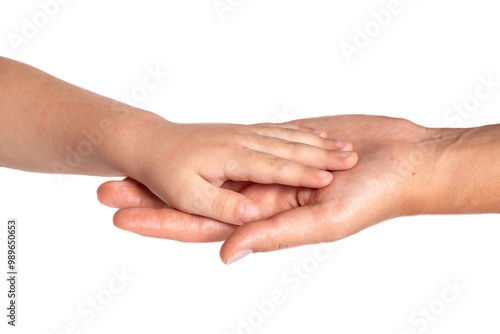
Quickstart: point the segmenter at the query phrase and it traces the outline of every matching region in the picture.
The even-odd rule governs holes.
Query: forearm
[[[123,167],[117,163],[119,154],[128,154],[123,144],[127,143],[127,133],[132,133],[144,123],[162,119],[158,116],[140,109],[134,108],[74,86],[27,65],[8,59],[0,57],[0,131],[0,166],[31,171],[116,176],[124,174]]]
[[[491,125],[468,129],[434,129],[430,132],[438,133],[441,138],[434,141],[436,149],[432,166],[424,173],[426,181],[422,185],[420,192],[425,200],[425,208],[422,213],[452,214],[475,213],[500,213],[500,125]]]

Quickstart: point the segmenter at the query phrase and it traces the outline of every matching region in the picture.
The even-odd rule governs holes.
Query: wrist
[[[103,144],[98,147],[98,154],[102,162],[107,165],[114,171],[116,175],[125,176],[136,177],[139,169],[146,158],[148,146],[146,146],[146,142],[151,143],[150,139],[145,139],[152,136],[152,129],[159,126],[170,126],[170,122],[158,115],[153,113],[117,102],[114,102],[111,114],[100,121],[100,127],[104,135]]]
[[[468,209],[466,194],[470,185],[466,175],[473,166],[474,148],[468,140],[474,129],[460,129],[442,128],[440,129],[427,129],[425,134],[418,143],[415,143],[415,159],[420,168],[415,168],[418,172],[412,179],[411,185],[413,196],[413,200],[409,210],[409,215],[424,214],[441,214],[464,213]]]

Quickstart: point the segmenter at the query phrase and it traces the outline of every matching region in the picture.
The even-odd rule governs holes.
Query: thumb
[[[237,228],[234,232],[224,243],[221,248],[220,253],[221,260],[227,264],[233,263],[247,255],[258,252],[266,252],[309,244],[335,240],[336,233],[331,233],[332,225],[330,219],[331,215],[325,214],[325,211],[319,206],[304,206],[297,208],[282,212],[264,220],[251,222]]]
[[[231,224],[240,225],[260,218],[260,209],[256,202],[249,198],[237,192],[215,186],[198,176],[195,180],[191,182],[189,188],[194,191],[183,191],[176,195],[179,196],[172,200],[167,200],[167,202],[177,209],[185,212],[211,218],[223,222]]]

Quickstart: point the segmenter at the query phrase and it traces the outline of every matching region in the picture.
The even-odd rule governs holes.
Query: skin
[[[403,119],[363,115],[344,115],[294,121],[294,125],[313,127],[321,126],[328,131],[351,141],[359,154],[358,164],[350,170],[334,172],[334,181],[325,188],[316,189],[234,182],[224,184],[226,188],[235,190],[255,200],[262,209],[260,219],[237,227],[194,215],[185,214],[166,206],[145,187],[133,180],[117,181],[105,183],[98,189],[98,198],[104,204],[121,209],[114,215],[114,224],[123,229],[146,236],[193,242],[203,242],[225,240],[220,252],[223,263],[231,263],[252,252],[265,252],[307,244],[336,241],[383,221],[402,216],[431,214],[500,213],[500,167],[500,124],[468,129],[429,129]]]
[[[153,113],[123,104],[72,85],[27,65],[0,56],[0,166],[30,171],[110,176],[129,176],[139,181],[163,201],[176,209],[233,224],[240,224],[260,218],[260,211],[257,202],[243,194],[221,187],[228,180],[318,188],[331,184],[333,177],[329,170],[342,170],[351,168],[358,162],[351,143],[326,138],[326,133],[321,130],[291,124],[285,125],[266,124],[250,125],[212,124],[178,124],[170,122]]]

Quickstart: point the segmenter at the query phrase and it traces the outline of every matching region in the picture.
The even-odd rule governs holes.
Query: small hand
[[[125,156],[127,167],[122,169],[124,173],[147,186],[152,192],[172,207],[184,212],[204,216],[237,225],[260,218],[259,207],[255,201],[242,194],[220,187],[228,180],[318,188],[328,185],[333,178],[329,170],[345,170],[353,167],[357,161],[357,155],[352,151],[352,143],[323,138],[309,128],[293,125],[283,125],[265,124],[251,126],[220,124],[175,124],[155,120],[138,133],[138,139],[132,141],[128,156]]]

